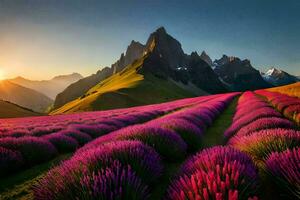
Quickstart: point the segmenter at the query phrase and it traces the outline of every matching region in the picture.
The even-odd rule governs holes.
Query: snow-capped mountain
[[[300,81],[298,77],[292,75],[282,70],[278,69],[274,67],[271,67],[271,68],[264,73],[265,72],[261,72],[261,74],[264,80],[268,82],[273,85],[278,86],[290,84]]]

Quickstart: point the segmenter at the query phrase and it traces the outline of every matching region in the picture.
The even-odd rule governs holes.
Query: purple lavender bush
[[[248,135],[256,131],[262,130],[264,129],[281,128],[285,128],[290,129],[294,128],[294,124],[290,121],[286,119],[275,117],[270,117],[268,118],[263,118],[256,120],[240,129],[236,134],[237,135],[241,136]]]
[[[174,131],[175,132],[180,135],[182,139],[187,143],[188,149],[189,152],[193,152],[199,149],[201,145],[201,141],[203,134],[203,130],[186,120],[173,118],[175,119],[168,119],[160,118],[162,119],[154,120],[153,125]]]
[[[280,153],[274,152],[269,156],[266,162],[266,168],[267,172],[270,176],[269,177],[272,181],[276,183],[277,188],[280,193],[282,199],[300,199],[300,147],[292,148]]]
[[[163,166],[159,155],[155,151],[154,149],[138,141],[119,141],[117,142],[107,143],[97,148],[92,148],[79,154],[74,155],[70,160],[66,161],[59,166],[50,170],[46,176],[40,180],[33,190],[35,195],[36,199],[73,199],[80,198],[83,193],[88,196],[87,199],[92,198],[93,191],[98,195],[96,191],[102,188],[106,188],[105,191],[110,194],[110,192],[115,190],[116,185],[118,185],[121,178],[122,174],[116,174],[116,177],[110,182],[99,183],[95,184],[100,188],[95,188],[91,191],[88,191],[82,190],[82,186],[86,183],[87,190],[90,190],[95,180],[103,180],[98,177],[109,168],[115,165],[116,161],[124,168],[130,166],[130,169],[144,182],[151,183],[157,180],[160,175],[161,175]],[[121,188],[124,192],[128,189],[130,180],[124,180],[125,188]],[[136,184],[140,185],[138,180]],[[117,198],[115,197],[106,197],[109,198]],[[131,186],[135,187],[135,183]],[[143,191],[135,191],[138,193]],[[96,179],[93,178],[94,175]],[[79,191],[79,196],[77,195]]]
[[[280,118],[281,116],[281,114],[275,110],[271,108],[267,107],[267,108],[258,109],[257,112],[251,112],[248,114],[247,114],[233,122],[231,126],[225,131],[224,135],[227,139],[228,138],[232,136],[242,128],[247,125],[259,119],[266,118],[275,117]]]
[[[254,162],[260,167],[264,167],[264,162],[271,153],[276,152],[280,152],[299,146],[300,142],[300,132],[292,129],[268,129],[255,132],[250,135],[242,136],[235,136],[229,140],[228,144],[246,153],[251,156]]]
[[[48,185],[57,184],[52,182],[47,183],[46,187],[40,187],[39,185],[33,188],[34,192],[34,199],[39,200],[62,200],[60,199],[76,200],[80,199],[91,200],[97,199],[102,200],[114,200],[118,199],[122,200],[143,199],[147,200],[149,197],[149,189],[136,174],[132,169],[130,165],[124,166],[118,161],[114,161],[109,167],[105,167],[96,172],[83,174],[80,178],[78,177],[70,176],[66,181],[65,185],[68,185],[68,187],[61,187],[60,190],[51,191],[47,190]],[[71,182],[72,184],[68,183]]]
[[[79,144],[76,140],[71,137],[65,135],[58,132],[59,133],[53,133],[42,137],[53,144],[60,153],[72,152],[76,150],[79,146]]]
[[[51,143],[44,139],[36,137],[28,136],[24,137],[16,138],[1,138],[0,141],[0,146],[9,149],[16,151],[19,151],[22,155],[26,164],[31,166],[32,165],[46,161],[50,160],[51,159],[57,155],[57,150]]]
[[[20,169],[23,164],[23,159],[21,153],[14,151],[1,147],[0,148],[0,177],[8,174],[9,173],[14,172]]]
[[[59,131],[58,133],[66,136],[71,137],[76,140],[79,144],[81,146],[82,146],[87,143],[91,141],[92,139],[93,138],[89,135],[85,133],[84,133],[77,130],[67,129],[65,130]]]
[[[215,199],[215,200],[224,199],[236,200],[241,199],[247,199],[252,197],[257,198],[255,197],[258,187],[258,177],[256,168],[249,157],[243,153],[230,147],[225,147],[217,146],[212,148],[204,150],[184,163],[179,174],[172,182],[168,189],[166,199],[169,200],[187,200],[185,199],[193,200],[202,199],[206,200]]]
[[[171,161],[178,160],[182,159],[186,155],[187,145],[179,135],[174,132],[170,130],[164,129],[157,126],[151,125],[135,125],[137,126],[132,126],[125,129],[121,129],[118,135],[116,136],[117,140],[137,140],[141,141],[146,144],[153,147],[164,159]]]
[[[88,134],[93,138],[96,138],[106,134],[114,130],[116,128],[110,125],[101,124],[99,125],[89,125],[81,124],[71,125],[70,129],[74,129]]]

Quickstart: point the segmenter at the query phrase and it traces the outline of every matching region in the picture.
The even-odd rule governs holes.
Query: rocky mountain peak
[[[157,33],[163,35],[167,34],[167,33],[164,27],[162,26],[163,27],[159,27],[156,31]]]
[[[126,52],[121,54],[120,59],[111,66],[113,70],[113,73],[116,73],[120,71],[125,67],[130,64],[135,60],[141,57],[142,57],[143,54],[145,50],[145,46],[142,44],[136,41],[132,40],[128,47],[127,48]]]
[[[266,81],[272,84],[273,85],[278,86],[285,85],[297,82],[299,81],[299,78],[288,73],[275,67],[271,67],[264,73],[262,72],[261,74],[265,81]]]
[[[213,63],[211,59],[208,54],[204,51],[203,50],[200,56],[201,59],[205,61],[205,62],[211,66],[213,66]]]
[[[185,58],[186,56],[182,49],[181,45],[177,40],[167,33],[164,27],[161,27],[151,34],[148,40],[146,45],[146,49],[150,49],[150,45],[151,46],[153,41],[156,43],[152,52],[152,56],[156,57],[163,58],[163,59],[165,63],[169,67],[173,69],[176,69],[177,67],[185,64]]]
[[[267,71],[265,74],[269,76],[276,75],[283,73],[281,70],[274,68],[276,67],[272,67],[268,70]]]

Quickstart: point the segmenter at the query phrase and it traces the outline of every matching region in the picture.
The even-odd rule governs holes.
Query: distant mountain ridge
[[[53,102],[53,100],[43,94],[36,91],[19,85],[11,82],[7,80],[4,80],[0,82],[0,99],[3,100],[8,101],[26,108],[28,108],[40,113],[45,112],[48,108]]]
[[[9,79],[9,81],[14,83],[37,91],[44,94],[45,95],[52,99],[55,99],[57,94],[64,90],[66,87],[75,82],[83,78],[83,76],[78,73],[74,73],[67,75],[63,75],[57,76],[49,80],[43,80],[39,81],[26,79],[20,76],[13,79]]]
[[[261,72],[262,76],[264,79],[266,81],[275,86],[281,86],[290,84],[295,83],[299,81],[300,81],[300,79],[296,76],[294,76],[282,70],[278,69],[274,67],[272,67],[265,72]]]

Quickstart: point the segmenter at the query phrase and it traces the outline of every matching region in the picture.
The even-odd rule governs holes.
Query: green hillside
[[[139,72],[143,65],[143,62],[147,55],[129,65],[123,70],[106,79],[93,87],[85,94],[79,98],[51,112],[50,114],[72,113],[74,112],[98,110],[103,110],[141,105],[164,102],[176,99],[195,96],[194,94],[183,89],[178,86],[173,82],[167,79],[161,79],[149,73],[145,73],[145,75],[140,74]]]

